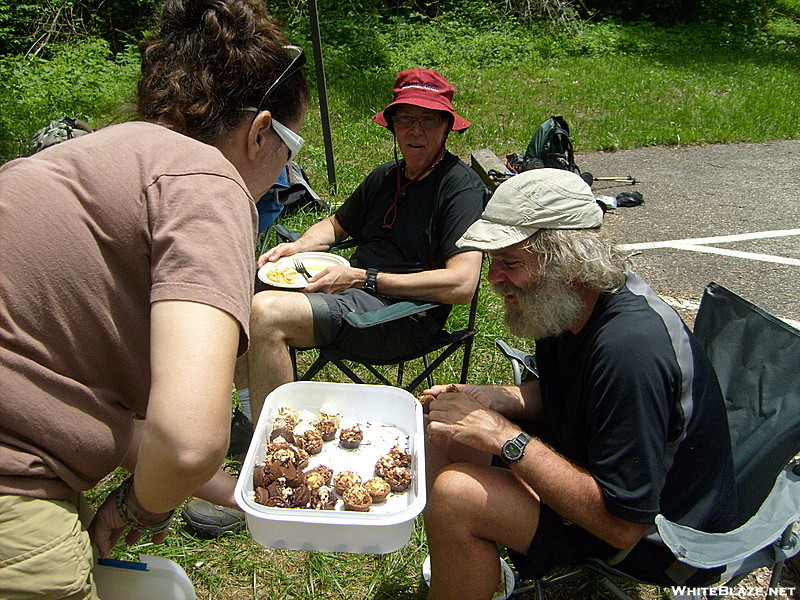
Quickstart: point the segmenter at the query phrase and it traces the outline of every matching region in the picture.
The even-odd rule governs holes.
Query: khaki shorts
[[[7,600],[28,599],[99,600],[91,575],[93,556],[88,534],[80,519],[78,506],[75,502],[38,499],[13,495],[0,495],[0,598]]]

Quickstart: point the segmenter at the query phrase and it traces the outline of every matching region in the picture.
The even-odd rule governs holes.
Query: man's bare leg
[[[249,378],[248,373],[247,354],[238,357],[235,365],[234,376],[234,385],[237,390],[245,389],[249,387]]]
[[[486,452],[482,452],[465,445],[440,436],[434,437],[426,433],[424,438],[425,444],[426,468],[426,484],[429,491],[433,489],[434,482],[439,472],[445,467],[451,464],[465,462],[478,465],[491,466],[492,455]],[[426,427],[428,420],[426,414],[424,420]]]
[[[521,553],[526,553],[538,525],[539,503],[536,495],[509,470],[459,463],[443,470],[436,479],[424,515],[432,572],[429,600],[490,600],[498,584],[500,575],[498,542]]]
[[[267,395],[279,386],[293,380],[291,357],[289,351],[289,346],[313,347],[315,343],[313,332],[313,316],[310,302],[305,294],[295,292],[273,291],[265,291],[257,294],[253,297],[250,324],[251,345],[246,355],[253,421],[257,422]]]

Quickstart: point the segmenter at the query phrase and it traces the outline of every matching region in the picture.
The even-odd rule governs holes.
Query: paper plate
[[[258,278],[263,282],[274,287],[290,289],[303,289],[307,284],[305,280],[293,267],[294,261],[298,259],[302,261],[306,268],[312,275],[332,266],[349,266],[348,260],[338,255],[324,252],[303,252],[283,257],[272,263],[267,263],[258,270]]]

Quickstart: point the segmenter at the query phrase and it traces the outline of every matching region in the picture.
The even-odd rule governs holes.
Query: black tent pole
[[[311,29],[318,93],[325,150],[328,181],[332,187],[335,194],[337,190],[337,183],[332,141],[325,74],[322,53],[317,4],[317,0],[309,0],[309,7],[311,22]]]

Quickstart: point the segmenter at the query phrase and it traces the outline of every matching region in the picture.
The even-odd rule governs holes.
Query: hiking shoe
[[[191,499],[182,510],[182,516],[187,528],[198,537],[213,538],[219,537],[223,533],[240,531],[245,525],[245,515],[243,511],[233,508],[216,505],[201,499]]]
[[[241,410],[236,409],[232,415],[230,433],[230,441],[227,456],[238,456],[245,455],[247,452],[254,433],[254,428],[252,423],[244,414]]]

